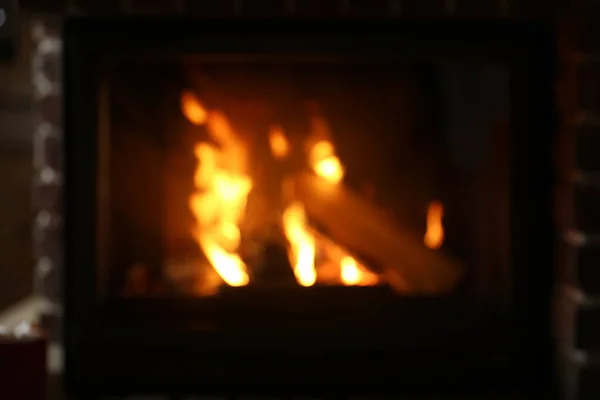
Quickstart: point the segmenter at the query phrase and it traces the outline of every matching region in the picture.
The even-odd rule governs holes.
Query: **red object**
[[[0,398],[8,400],[41,400],[45,399],[46,393],[46,373],[47,339],[42,336],[29,337],[21,339],[8,336],[6,337],[0,336]]]

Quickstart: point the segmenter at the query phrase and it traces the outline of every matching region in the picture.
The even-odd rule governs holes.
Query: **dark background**
[[[31,63],[32,47],[31,26],[26,19],[18,24],[0,26],[0,312],[8,306],[32,294],[34,261],[32,247],[32,223],[34,214],[32,208],[31,195],[33,167],[33,148],[32,143],[34,122],[33,99],[33,86],[31,82]],[[8,3],[0,1],[0,9]],[[14,54],[10,49],[17,50]]]

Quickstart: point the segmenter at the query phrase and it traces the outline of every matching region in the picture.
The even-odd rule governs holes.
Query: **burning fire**
[[[283,214],[283,222],[284,232],[290,244],[290,259],[294,268],[295,275],[299,283],[304,286],[312,286],[317,280],[317,271],[315,265],[316,238],[308,224],[306,215],[303,205],[296,201],[286,208]],[[309,162],[315,174],[332,184],[339,184],[344,177],[344,169],[334,150],[333,144],[327,140],[320,140],[309,150]],[[363,285],[376,284],[378,280],[376,276],[358,265],[356,261],[345,253],[339,262],[340,272],[340,279],[344,285]],[[273,145],[272,150],[275,154],[275,149]]]
[[[197,163],[194,174],[194,191],[189,198],[189,207],[196,221],[191,234],[220,278],[230,286],[244,286],[250,282],[248,268],[239,254],[241,239],[240,225],[245,214],[248,197],[254,184],[248,173],[248,160],[247,147],[221,111],[207,109],[191,91],[182,91],[181,96],[181,113],[195,126],[204,126],[212,141],[198,141],[193,148]],[[323,265],[316,265],[316,253],[319,248],[319,259],[327,258],[323,263],[333,272],[336,280],[345,285],[376,285],[380,277],[363,266],[345,250],[310,226],[303,203],[295,200],[285,208],[281,216],[282,228],[289,244],[288,254],[297,282],[306,287],[314,285],[317,281],[318,271],[323,271]],[[332,185],[341,185],[346,171],[336,153],[324,120],[319,119],[314,133],[318,140],[313,140],[308,152],[308,163],[314,174]],[[427,231],[423,241],[428,248],[438,249],[443,241],[443,229],[442,225],[443,207],[440,202],[431,202],[427,217]],[[276,124],[269,129],[269,144],[273,157],[279,161],[289,156],[292,149],[283,129]]]
[[[288,206],[284,212],[282,221],[285,234],[290,244],[290,258],[297,281],[303,286],[311,286],[317,281],[317,274],[315,263],[316,240],[309,227],[303,204],[296,202]],[[315,173],[319,176],[334,184],[339,183],[343,177],[343,168],[340,161],[335,155],[333,144],[325,139],[316,143],[309,151],[309,162]],[[273,138],[271,140],[273,153],[276,157],[276,148],[273,144]],[[360,275],[356,279],[360,280]],[[271,138],[274,132],[272,130]]]
[[[195,191],[189,199],[189,206],[196,220],[193,232],[193,236],[220,277],[231,286],[245,286],[249,281],[246,265],[237,253],[241,239],[239,224],[244,215],[248,195],[252,187],[252,181],[245,173],[246,149],[230,125],[225,116],[218,112],[207,111],[192,93],[184,92],[181,97],[181,105],[183,113],[193,125],[205,125],[210,136],[219,144],[220,148],[206,142],[200,142],[195,146],[194,153],[198,162],[194,176]]]
[[[427,227],[424,239],[424,244],[431,249],[437,249],[442,246],[444,239],[444,230],[442,222],[443,214],[444,211],[443,206],[439,201],[432,201],[429,205],[427,216]]]

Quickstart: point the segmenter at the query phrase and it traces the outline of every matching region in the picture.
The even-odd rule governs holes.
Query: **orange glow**
[[[349,285],[354,285],[358,284],[361,280],[362,276],[361,272],[358,268],[356,261],[352,257],[347,256],[342,259],[340,263],[341,269],[341,278],[344,284]]]
[[[287,207],[283,214],[283,224],[284,232],[290,244],[290,258],[294,269],[294,273],[299,284],[303,286],[311,286],[316,282],[315,257],[315,240],[308,230],[305,212],[301,203],[294,203]]]
[[[319,176],[326,179],[332,183],[338,183],[342,180],[344,175],[343,168],[338,158],[334,156],[332,156],[318,162],[314,167],[315,173]]]
[[[444,209],[442,204],[437,201],[432,201],[429,205],[427,216],[427,229],[424,238],[424,243],[428,248],[437,249],[442,246],[444,239],[444,231],[442,221]]]
[[[181,95],[181,103],[182,111],[185,116],[192,124],[197,125],[201,125],[206,123],[208,114],[204,107],[194,94],[190,91],[186,90]]]
[[[290,150],[290,145],[288,141],[282,128],[278,126],[274,126],[270,128],[269,137],[269,142],[272,153],[275,158],[280,159],[284,159],[289,154]]]
[[[194,192],[188,198],[189,208],[195,220],[191,234],[212,267],[200,275],[210,278],[210,287],[214,289],[223,283],[235,287],[247,285],[250,281],[249,269],[240,255],[242,236],[241,226],[246,213],[247,202],[254,184],[249,172],[249,145],[245,143],[226,115],[220,110],[206,108],[192,91],[184,90],[181,94],[180,102],[181,112],[190,123],[204,128],[210,139],[197,141],[193,148],[196,164],[193,177]],[[288,257],[298,284],[307,287],[315,285],[319,270],[319,282],[328,279],[331,284],[358,285],[376,285],[380,278],[365,267],[331,239],[309,225],[304,205],[296,200],[292,200],[280,216],[282,229],[288,243]],[[343,164],[336,154],[332,141],[325,139],[330,137],[326,122],[322,119],[314,119],[312,146],[307,153],[309,166],[316,175],[333,185],[341,184],[345,173]],[[278,124],[273,124],[267,133],[272,156],[279,161],[290,155],[292,148],[285,131]],[[208,289],[205,281],[198,279],[196,292],[206,294]],[[294,198],[293,190],[289,189],[290,195],[284,197],[288,200]],[[282,185],[286,189],[285,182],[294,182],[284,179]],[[319,265],[315,265],[318,251]],[[328,274],[321,273],[327,268]]]
[[[357,263],[355,259],[349,256],[345,256],[340,260],[341,274],[341,279],[344,285],[351,286],[355,285],[362,286],[368,286],[378,284],[378,276],[368,271]]]
[[[223,114],[204,110],[193,94],[184,91],[181,102],[183,114],[194,124],[206,124],[208,133],[221,147],[217,147],[207,142],[199,142],[195,145],[194,152],[197,162],[194,178],[195,192],[189,197],[189,206],[196,220],[192,235],[219,276],[230,286],[242,286],[248,284],[249,278],[246,266],[237,252],[241,241],[239,224],[244,216],[248,194],[252,188],[252,180],[245,174],[246,151],[245,147]]]
[[[335,150],[332,143],[326,140],[318,141],[310,150],[309,157],[309,162],[311,166],[316,164],[324,159],[335,155]]]
[[[309,163],[314,172],[319,176],[334,184],[341,182],[344,176],[344,168],[339,159],[335,154],[335,151],[332,143],[326,140],[323,140],[316,143],[311,149],[309,153]]]

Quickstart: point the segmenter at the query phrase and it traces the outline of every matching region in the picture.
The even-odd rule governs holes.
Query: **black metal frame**
[[[64,29],[65,169],[65,247],[66,256],[65,313],[66,382],[70,391],[115,394],[152,392],[163,393],[323,394],[327,392],[375,395],[379,390],[391,394],[483,394],[516,393],[549,397],[555,393],[550,308],[554,279],[553,164],[554,112],[554,32],[552,26],[539,22],[458,21],[436,22],[401,21],[198,20],[149,18],[75,19],[67,21]],[[250,289],[236,297],[219,297],[212,304],[194,300],[170,300],[118,302],[102,301],[97,294],[97,273],[98,73],[104,59],[134,52],[151,54],[180,53],[352,53],[364,58],[379,55],[406,58],[456,57],[506,61],[511,69],[512,232],[514,305],[510,316],[490,315],[466,316],[460,297],[392,299],[385,290],[361,288],[324,309],[293,313],[280,312],[298,301],[297,296],[260,305]],[[312,302],[336,298],[329,289],[311,288],[301,294]],[[255,304],[241,309],[239,304]],[[270,299],[281,299],[276,292]]]

